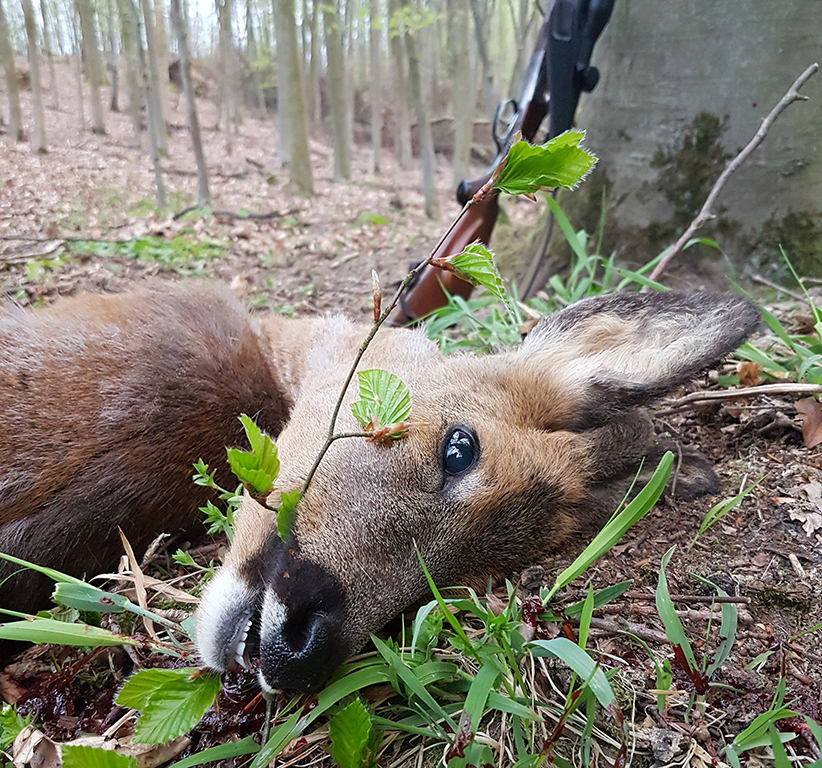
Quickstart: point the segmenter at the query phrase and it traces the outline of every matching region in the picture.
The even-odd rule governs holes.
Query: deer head
[[[281,543],[272,512],[246,497],[238,514],[234,542],[225,564],[208,586],[198,613],[198,646],[205,663],[218,670],[247,663],[258,652],[263,689],[312,689],[392,617],[429,595],[417,550],[438,585],[484,585],[487,580],[543,559],[576,535],[606,518],[651,443],[650,421],[639,409],[714,365],[749,336],[758,322],[758,313],[749,302],[727,295],[669,292],[589,298],[543,320],[518,347],[490,356],[454,355],[445,358],[419,331],[395,330],[378,333],[360,368],[384,368],[400,376],[411,390],[413,429],[390,447],[354,439],[336,441],[329,450],[299,506],[292,535]],[[277,441],[282,464],[278,490],[299,489],[325,438],[333,407],[364,330],[338,317],[301,325],[297,334],[279,319],[263,325],[274,363],[295,407]],[[358,429],[346,406],[337,425],[340,432]]]

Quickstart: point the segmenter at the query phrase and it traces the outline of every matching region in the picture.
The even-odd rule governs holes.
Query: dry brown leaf
[[[11,747],[12,763],[15,768],[60,768],[62,761],[57,745],[40,731],[34,728],[26,727],[21,730],[15,739]]]
[[[763,367],[757,363],[750,361],[741,361],[737,366],[737,372],[739,376],[740,385],[746,387],[756,386],[760,383]]]
[[[180,755],[191,743],[190,737],[182,736],[169,742],[155,745],[139,744],[132,743],[131,736],[123,739],[115,739],[94,735],[86,735],[60,745],[62,747],[84,746],[113,751],[119,754],[137,758],[138,768],[157,768]]]
[[[800,510],[790,510],[789,513],[791,519],[801,522],[804,531],[809,537],[822,528],[822,484],[815,481],[801,487],[811,501],[816,507],[816,511],[807,512]]]
[[[819,402],[813,398],[805,398],[795,402],[795,407],[802,421],[802,426],[803,440],[806,447],[811,448],[822,443],[822,407]]]

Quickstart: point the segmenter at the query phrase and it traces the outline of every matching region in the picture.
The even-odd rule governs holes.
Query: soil
[[[368,147],[355,148],[352,181],[340,184],[332,179],[332,151],[324,135],[311,137],[316,195],[306,199],[289,193],[286,175],[278,166],[275,122],[245,117],[228,150],[226,134],[214,130],[216,107],[205,99],[200,103],[215,215],[174,217],[196,200],[196,181],[181,102],[170,111],[169,156],[162,161],[172,212],[154,211],[153,177],[146,153],[134,147],[128,116],[107,112],[107,135],[95,136],[81,123],[72,71],[66,61],[57,62],[60,110],[46,110],[49,154],[33,157],[27,145],[0,138],[0,291],[18,304],[36,304],[81,291],[121,291],[156,273],[169,280],[204,274],[231,283],[255,309],[300,314],[339,311],[363,317],[371,312],[371,269],[387,287],[404,277],[410,262],[423,258],[459,208],[452,198],[450,168],[443,159],[436,165],[443,221],[425,220],[418,170],[401,171],[387,151],[380,155],[380,174],[371,173]],[[724,738],[732,738],[770,705],[779,676],[787,678],[788,700],[799,711],[819,721],[822,668],[819,633],[801,634],[822,623],[822,452],[805,446],[792,397],[778,395],[696,409],[660,419],[660,427],[714,460],[722,486],[720,496],[691,502],[666,498],[592,569],[595,589],[630,579],[629,595],[595,613],[592,643],[621,659],[622,712],[633,713],[635,765],[712,764]],[[133,661],[124,653],[81,656],[73,652],[39,649],[0,676],[0,689],[8,701],[29,700],[45,733],[58,741],[108,730],[123,712],[111,702],[119,671],[101,691],[92,684],[98,670],[114,666],[127,671]],[[731,656],[717,674],[708,711],[700,717],[686,717],[683,697],[672,700],[664,716],[656,710],[656,674],[646,652],[621,632],[628,630],[644,639],[659,658],[672,655],[652,600],[663,554],[673,545],[677,546],[668,568],[670,592],[685,596],[676,603],[698,655],[711,655],[717,643],[718,612],[709,624],[711,590],[691,575],[702,576],[739,599],[739,626]],[[263,716],[250,680],[240,680],[225,694],[222,709],[232,713],[232,734],[254,732]],[[169,255],[142,259],[122,253],[103,253],[104,243],[78,246],[70,240],[126,241],[150,236],[187,244]],[[514,238],[538,218],[540,208],[525,201],[508,200],[498,237]],[[758,480],[760,484],[736,508],[697,538],[698,527],[712,505]],[[790,747],[804,759],[820,757],[801,721],[781,724],[800,733]],[[674,677],[681,690],[693,689],[694,683],[674,660]],[[745,755],[749,765],[768,764],[767,748]],[[798,303],[780,308],[787,320],[805,311]],[[218,244],[216,259],[191,244]],[[764,652],[771,654],[753,670],[745,667]],[[568,593],[569,602],[585,597],[581,587]],[[24,117],[29,118],[29,94],[23,93]],[[210,736],[227,732],[224,722]]]

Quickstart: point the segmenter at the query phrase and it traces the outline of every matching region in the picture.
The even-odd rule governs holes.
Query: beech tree
[[[42,154],[47,152],[47,147],[45,125],[37,43],[37,28],[31,0],[21,0],[24,14],[32,92],[33,120],[34,125],[31,136],[32,152]]]
[[[327,88],[331,115],[332,139],[334,150],[334,179],[339,180],[348,180],[351,174],[351,159],[348,124],[348,101],[346,92],[345,63],[339,15],[334,0],[323,5],[323,20],[328,64],[327,69]]]
[[[3,5],[6,0],[0,0],[0,56],[4,70],[9,106],[9,121],[8,134],[13,140],[22,141],[26,138],[23,130],[16,68],[14,62],[14,57],[9,38],[7,22]]]
[[[103,81],[102,68],[98,39],[94,17],[94,11],[90,0],[75,0],[77,10],[80,21],[82,36],[83,56],[86,68],[87,78],[91,91],[92,132],[101,134],[105,133],[105,128],[101,100],[100,87]]]

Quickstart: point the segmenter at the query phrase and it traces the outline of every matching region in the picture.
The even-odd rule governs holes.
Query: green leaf
[[[579,576],[596,560],[618,542],[627,530],[653,508],[666,486],[673,464],[673,455],[669,450],[663,456],[653,475],[646,485],[626,507],[607,524],[571,565],[560,574],[546,597],[546,601],[558,591]]]
[[[762,477],[734,497],[723,499],[711,508],[705,516],[700,526],[694,541],[714,524],[720,520],[739,504],[745,497],[766,478]]]
[[[387,371],[379,369],[372,369],[358,372],[360,400],[351,405],[352,414],[365,428],[370,424],[375,428],[406,421],[410,415],[411,407],[410,393],[404,382],[397,376]]]
[[[232,471],[240,481],[254,489],[258,495],[263,495],[269,493],[279,472],[280,464],[277,454],[277,448],[269,436],[262,432],[247,414],[242,414],[240,418],[253,451],[248,452],[237,449],[227,449],[227,458]]]
[[[720,635],[721,641],[713,655],[713,660],[706,670],[706,676],[711,677],[724,663],[730,655],[734,646],[738,624],[738,612],[736,606],[732,603],[721,603],[721,616]],[[697,580],[716,589],[719,596],[724,597],[728,596],[727,592],[712,582],[697,575],[693,575]]]
[[[194,726],[211,706],[221,687],[220,677],[215,673],[198,674],[200,670],[190,668],[174,670],[151,669],[141,671],[129,679],[115,700],[118,704],[142,710],[134,734],[135,743],[153,744],[165,742],[184,734]]]
[[[280,538],[283,542],[290,533],[292,529],[297,507],[302,497],[302,493],[298,490],[281,493],[281,504],[277,512],[277,530]]]
[[[305,722],[300,722],[301,710],[297,709],[287,720],[272,731],[267,741],[258,752],[251,764],[250,768],[266,768],[277,756],[290,741],[297,736],[304,726]]]
[[[594,694],[601,705],[606,708],[611,705],[615,698],[613,691],[604,673],[585,650],[566,638],[560,637],[549,640],[540,640],[527,644],[536,657],[549,656],[560,659],[574,671],[587,685]]]
[[[256,743],[253,736],[248,736],[238,741],[217,745],[202,751],[196,754],[172,764],[169,768],[192,768],[207,763],[221,761],[230,758],[258,752],[260,748]]]
[[[123,755],[111,750],[86,746],[62,746],[61,751],[63,768],[138,768],[138,763],[136,757]]]
[[[126,611],[131,603],[123,594],[109,594],[98,588],[88,584],[76,584],[68,582],[63,582],[56,585],[53,595],[53,600],[63,605],[82,611],[87,611],[101,613],[121,613]]]
[[[568,131],[541,145],[534,146],[524,141],[517,142],[510,149],[502,171],[493,184],[494,188],[513,195],[533,194],[540,190],[558,187],[573,188],[587,175],[598,159],[579,146],[585,135],[585,131]]]
[[[668,640],[674,645],[681,648],[692,671],[698,671],[698,666],[691,646],[685,634],[683,626],[675,610],[668,588],[666,573],[666,567],[676,547],[672,546],[662,557],[658,582],[655,596],[657,611],[663,623]]]
[[[657,664],[656,684],[657,690],[669,691],[673,682],[673,672],[669,659],[665,658],[661,665]],[[667,707],[667,697],[663,694],[657,695],[657,706],[660,714],[664,712]]]
[[[512,311],[509,299],[504,287],[501,277],[495,264],[492,252],[480,243],[475,243],[466,247],[462,252],[448,260],[459,276],[465,278],[474,285],[480,285],[487,289],[494,297],[505,304],[509,311]]]
[[[340,768],[362,768],[365,762],[372,731],[372,725],[367,711],[361,700],[357,698],[347,706],[339,710],[331,716],[329,724],[329,733],[331,741],[331,754],[333,762]]]
[[[68,575],[56,570],[25,560],[0,552],[0,558],[36,571],[48,577],[56,582],[84,584],[82,580]]]
[[[469,718],[470,727],[475,733],[478,728],[490,694],[495,687],[499,672],[492,664],[485,663],[480,669],[472,682],[465,700],[464,712]]]
[[[33,618],[21,621],[0,623],[0,639],[11,640],[18,640],[35,644],[52,643],[63,645],[96,647],[105,646],[128,645],[138,646],[142,644],[129,637],[115,634],[105,629],[78,623],[68,623],[48,618]]]

